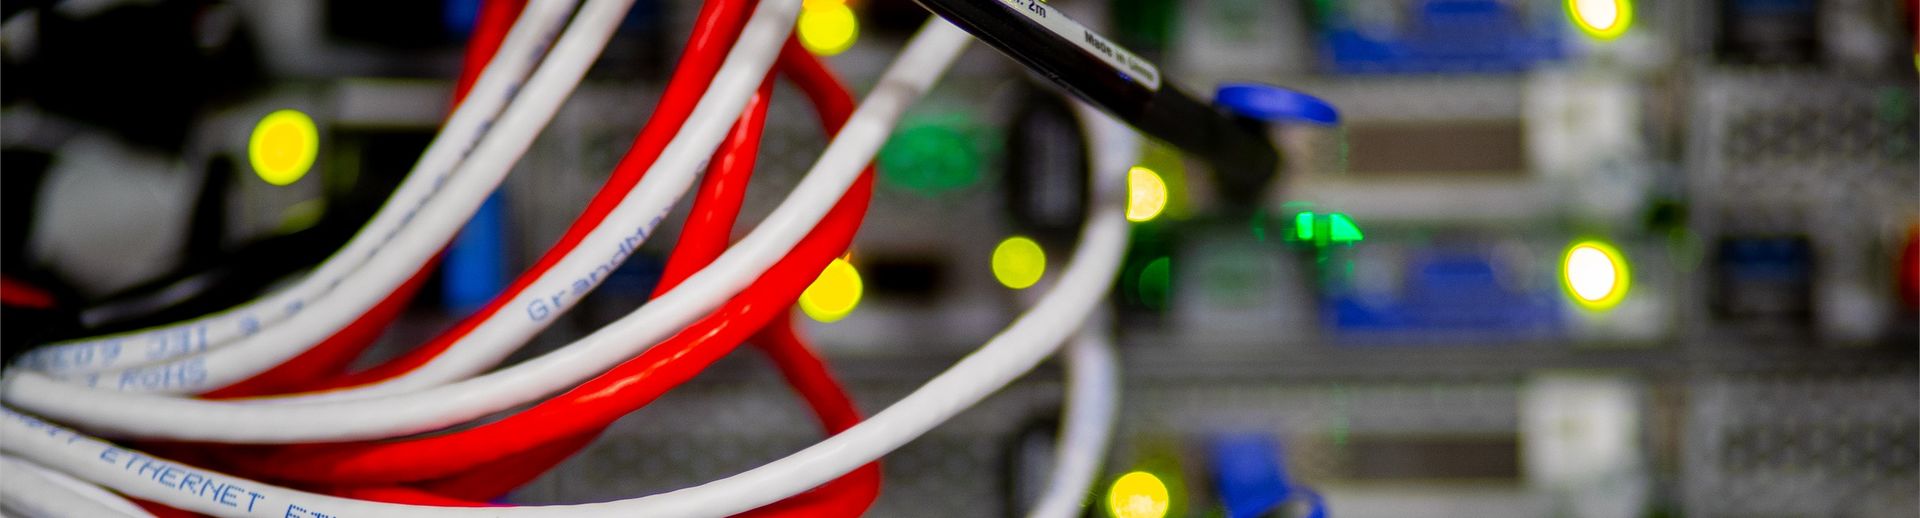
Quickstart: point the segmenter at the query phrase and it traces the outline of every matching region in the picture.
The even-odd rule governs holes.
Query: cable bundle
[[[396,360],[363,372],[345,370],[405,305],[452,236],[503,178],[575,87],[616,28],[629,0],[549,0],[489,0],[471,44],[457,108],[392,198],[343,248],[294,285],[228,311],[158,328],[55,345],[31,354],[1,380],[5,508],[28,515],[138,515],[121,494],[155,514],[188,512],[236,516],[458,515],[849,516],[865,512],[880,490],[878,459],[1031,369],[1076,333],[1103,299],[1127,240],[1117,180],[1133,157],[1133,134],[1089,109],[1081,112],[1096,139],[1094,208],[1068,270],[1035,306],[987,344],[913,393],[864,421],[824,364],[793,329],[791,305],[824,267],[847,249],[867,209],[873,176],[869,163],[904,110],[926,92],[971,39],[937,17],[916,34],[858,107],[838,79],[789,35],[801,0],[708,0],[656,111],[597,195],[552,248],[485,308]],[[644,406],[749,340],[768,355],[832,435],[817,445],[732,477],[672,492],[613,502],[558,506],[502,507],[485,504],[558,464],[620,417]],[[693,206],[653,298],[630,315],[543,356],[489,372],[606,278],[607,271],[653,234],[665,215],[693,186],[704,164]],[[754,164],[776,70],[805,92],[833,140],[788,198],[739,242],[728,243]],[[1070,357],[1068,440],[1038,516],[1067,516],[1077,512],[1104,449],[1113,413],[1114,363],[1103,339],[1093,333],[1078,340]],[[512,413],[456,431],[424,435],[505,413]]]

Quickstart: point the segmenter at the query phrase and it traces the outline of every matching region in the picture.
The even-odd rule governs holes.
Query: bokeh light
[[[1342,213],[1317,213],[1310,211],[1303,211],[1293,215],[1292,240],[1323,247],[1333,244],[1342,244],[1351,245],[1364,240],[1364,234],[1352,218]]]
[[[1613,247],[1600,241],[1582,241],[1569,248],[1564,258],[1562,271],[1564,284],[1568,293],[1579,305],[1592,309],[1608,309],[1618,304],[1630,287],[1630,277],[1628,265],[1624,256]]]
[[[270,184],[280,186],[289,185],[299,180],[311,169],[318,152],[318,135],[314,121],[304,113],[289,108],[270,113],[255,126],[248,143],[248,152],[250,163],[259,177]]]
[[[862,297],[864,286],[857,269],[846,260],[841,258],[836,258],[826,266],[818,277],[801,295],[798,302],[804,313],[815,320],[825,323],[835,322],[847,316],[856,308]]]
[[[1107,494],[1107,508],[1113,518],[1163,518],[1170,508],[1171,500],[1167,486],[1156,475],[1143,471],[1133,471],[1123,475],[1114,481]]]
[[[970,187],[979,181],[982,157],[975,144],[977,138],[970,129],[979,124],[964,112],[906,119],[879,151],[877,163],[882,180],[924,195],[936,195]]]
[[[1141,271],[1137,285],[1139,299],[1142,305],[1151,309],[1164,309],[1171,295],[1171,262],[1169,257],[1159,257],[1149,262]]]
[[[1135,222],[1145,222],[1154,219],[1165,209],[1168,201],[1168,188],[1163,179],[1152,169],[1136,166],[1129,170],[1127,179],[1128,193],[1126,216],[1128,220]]]
[[[1335,213],[1329,215],[1328,232],[1328,239],[1335,243],[1354,243],[1364,240],[1364,235],[1353,221],[1346,214]]]
[[[1566,8],[1575,25],[1584,33],[1594,38],[1602,40],[1612,40],[1624,34],[1632,22],[1633,10],[1631,0],[1567,0]]]
[[[803,46],[815,55],[824,56],[836,55],[850,48],[857,38],[858,32],[858,20],[852,9],[842,0],[806,0],[796,23],[796,31]]]
[[[994,249],[991,259],[991,268],[996,280],[1008,288],[1023,289],[1033,286],[1044,276],[1046,265],[1045,253],[1036,242],[1026,237],[1016,236],[1001,241]]]

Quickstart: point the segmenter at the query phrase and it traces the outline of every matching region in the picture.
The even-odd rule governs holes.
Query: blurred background
[[[1161,196],[1164,205],[1134,214],[1133,245],[1112,297],[1125,378],[1120,430],[1100,491],[1164,486],[1173,516],[1306,516],[1317,497],[1334,516],[1920,516],[1920,122],[1914,0],[1059,0],[1049,4],[1160,65],[1166,79],[1207,95],[1222,81],[1267,81],[1321,97],[1341,110],[1341,125],[1276,128],[1286,170],[1249,211],[1224,210],[1210,171],[1171,148],[1150,145],[1134,171],[1134,196]],[[0,26],[5,274],[48,302],[7,307],[7,345],[161,323],[233,305],[318,262],[360,226],[414,162],[444,116],[479,0],[6,1]],[[1032,297],[1010,273],[1067,257],[1085,199],[1086,149],[1060,94],[993,50],[977,45],[903,121],[880,155],[875,202],[849,261],[865,288],[852,306],[809,312],[808,331],[868,412],[884,407],[992,336]],[[586,82],[453,247],[423,294],[365,364],[378,363],[481,306],[552,243],[598,187],[648,115],[698,8],[691,0],[640,0]],[[818,439],[811,418],[762,357],[740,353],[617,426],[586,452],[511,497],[526,504],[604,500],[684,487],[778,458]],[[1013,516],[1037,490],[1060,407],[1061,374],[1051,363],[883,461],[887,482],[873,516]],[[869,86],[927,12],[908,0],[808,0],[801,36],[858,90]],[[825,144],[803,99],[781,84],[742,223],[755,222],[783,197]],[[679,221],[671,218],[661,234],[519,358],[540,353],[616,319],[647,298]],[[312,118],[316,139],[312,169],[275,177],[249,167],[249,136],[269,112],[291,109]],[[1008,253],[1015,236],[1030,238],[1043,254]],[[809,297],[846,291],[823,278]]]

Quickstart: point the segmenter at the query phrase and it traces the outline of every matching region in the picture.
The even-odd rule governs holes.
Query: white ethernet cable
[[[1100,311],[1088,318],[1078,335],[1061,352],[1065,372],[1064,403],[1048,477],[1040,495],[1032,502],[1026,515],[1030,518],[1070,518],[1082,515],[1111,440],[1120,398],[1120,378],[1118,361],[1112,344],[1110,311]],[[1124,164],[1139,154],[1139,139],[1127,128],[1090,105],[1076,99],[1070,101],[1085,138],[1087,149],[1099,151],[1098,160],[1109,160],[1114,164]]]
[[[301,492],[189,467],[119,447],[5,408],[0,415],[0,448],[131,495],[193,511],[229,516],[286,516],[289,512],[340,515],[376,514],[421,517],[677,516],[723,516],[749,510],[812,488],[896,449],[1023,374],[1053,352],[1102,301],[1120,264],[1128,232],[1118,192],[1120,175],[1133,156],[1104,153],[1096,160],[1095,206],[1073,258],[1057,286],[1042,297],[1039,303],[986,345],[905,398],[858,425],[795,454],[756,469],[704,485],[653,496],[604,503],[510,508],[448,508],[374,503]],[[909,51],[922,44],[958,46],[969,37],[939,20],[909,43]],[[220,486],[239,496],[228,500],[213,500],[180,487]],[[901,59],[888,71],[890,75],[908,60]],[[886,96],[887,88],[876,88],[874,96]]]
[[[1137,152],[1102,147],[1093,159],[1092,207],[1072,260],[1058,282],[1037,304],[986,344],[905,397],[853,427],[798,452],[754,469],[709,483],[635,500],[646,507],[649,516],[722,516],[746,511],[813,488],[878,458],[920,436],[1025,373],[1054,352],[1104,300],[1121,264],[1128,237],[1128,223],[1124,216],[1123,179]],[[1109,136],[1095,139],[1105,143],[1130,130],[1113,123],[1090,128]]]
[[[1080,335],[1069,344],[1064,352],[1066,361],[1066,393],[1062,426],[1056,444],[1054,460],[1046,487],[1029,514],[1029,518],[1072,518],[1082,515],[1112,438],[1119,401],[1119,365],[1104,319],[1096,318],[1086,324]]]
[[[1110,316],[1102,312],[1089,318],[1079,335],[1065,350],[1066,392],[1062,423],[1048,484],[1028,514],[1029,518],[1069,518],[1082,515],[1113,435],[1120,397],[1120,376],[1118,358],[1111,341]],[[1127,169],[1140,152],[1138,136],[1128,128],[1086,103],[1074,101],[1074,112],[1085,130],[1089,149],[1098,150],[1094,164],[1099,175]]]
[[[95,372],[158,361],[219,346],[263,330],[327,295],[350,274],[390,243],[397,228],[407,225],[430,199],[437,198],[443,184],[465,177],[448,175],[482,138],[497,127],[494,122],[504,106],[521,91],[522,83],[572,13],[577,0],[532,0],[527,5],[462,103],[458,105],[410,172],[373,217],[347,243],[296,284],[231,309],[169,325],[47,345],[24,354],[18,364],[24,367],[57,374]]]
[[[0,455],[0,508],[25,518],[108,517],[135,517],[152,518],[153,515],[122,497],[66,474],[8,455]]]
[[[793,25],[793,19],[762,8],[747,22],[723,66],[732,67],[716,73],[696,107],[641,180],[619,204],[581,240],[578,246],[535,280],[520,295],[454,341],[444,352],[404,374],[365,386],[264,399],[275,404],[358,400],[406,393],[464,380],[496,366],[578,303],[651,236],[670,210],[688,193],[755,90],[768,73]],[[754,267],[742,277],[755,278],[793,246],[789,243],[763,265]],[[792,239],[796,243],[813,224],[809,224]],[[724,293],[726,297],[744,288],[744,284]],[[664,326],[670,329],[683,328],[684,323]],[[838,200],[835,194],[826,206]]]
[[[439,429],[520,405],[570,387],[647,349],[733,296],[792,248],[844,194],[883,143],[900,114],[929,88],[970,40],[942,20],[924,29],[904,50],[788,198],[753,231],[681,285],[625,317],[559,350],[482,376],[403,394],[358,400],[276,404],[261,404],[273,400],[209,401],[89,389],[30,373],[17,373],[0,382],[0,395],[8,404],[62,422],[119,436],[232,443],[326,442],[385,438]],[[736,44],[720,74],[731,75],[743,67],[752,75],[763,74],[772,60]],[[787,27],[798,9],[799,0],[762,0],[750,23],[770,15]],[[719,116],[731,122],[741,105],[718,106],[710,94],[694,108],[695,120]],[[687,149],[677,138],[654,167],[665,167],[669,155],[697,162],[708,152]]]
[[[443,353],[402,375],[364,386],[308,394],[280,396],[255,400],[279,405],[367,399],[405,393],[463,380],[492,368],[578,303],[639,246],[643,244],[676,203],[691,190],[708,157],[716,150],[748,99],[769,71],[781,44],[792,29],[792,20],[757,14],[746,24],[723,66],[729,67],[717,73],[693,112],[629,195],[582,239],[579,246],[546,271],[511,302],[454,341]],[[751,67],[735,56],[753,56]]]
[[[345,327],[418,271],[477,210],[564,102],[619,25],[632,0],[589,0],[526,84],[524,91],[507,107],[496,126],[459,167],[460,181],[451,183],[422,210],[410,216],[405,225],[389,238],[393,243],[338,285],[338,295],[320,299],[297,315],[266,331],[217,349],[203,351],[154,364],[58,377],[66,381],[109,390],[176,394],[202,392],[238,382],[268,370],[296,356]],[[670,197],[663,205],[671,205],[674,193],[642,193]]]
[[[399,393],[462,379],[494,366],[605,279],[605,275],[645,239],[698,177],[699,163],[717,147],[736,113],[770,66],[781,41],[791,29],[791,21],[766,18],[743,29],[740,48],[755,49],[764,65],[736,69],[736,73],[715,76],[715,91],[723,102],[709,105],[711,110],[729,110],[726,116],[693,115],[674,140],[681,146],[665,152],[639,186],[583,240],[580,247],[540,277],[520,297],[461,338],[442,355],[400,377],[363,388],[329,392],[310,397],[314,400],[358,399],[376,395]],[[261,341],[259,347],[233,347],[196,355],[166,365],[99,374],[94,386],[132,391],[191,392],[218,387],[271,368],[305,350],[294,343]],[[616,20],[629,2],[595,0],[584,8],[580,18]],[[554,53],[559,56],[573,38],[571,28]],[[549,67],[544,64],[533,82],[537,86]],[[486,159],[478,154],[463,169]],[[583,71],[591,59],[578,62],[577,70]]]
[[[225,516],[368,515],[468,518],[478,516],[526,517],[591,516],[714,517],[739,513],[803,492],[882,456],[945,421],[1027,371],[1049,355],[1100,305],[1118,270],[1127,237],[1127,224],[1118,192],[1120,174],[1127,167],[1111,158],[1097,161],[1095,207],[1072,260],[1056,287],[1047,293],[1035,307],[977,351],[893,405],[861,423],[797,453],[755,469],[708,484],[652,496],[603,503],[501,508],[451,508],[377,503],[308,493],[196,468],[119,447],[7,408],[0,410],[0,449],[131,495],[186,510]],[[929,41],[929,34],[965,42],[966,34],[939,21],[936,30],[925,31],[911,45]],[[202,487],[222,487],[232,498],[207,498]]]

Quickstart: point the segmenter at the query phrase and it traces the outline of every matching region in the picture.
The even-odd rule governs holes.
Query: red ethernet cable
[[[816,408],[826,408],[832,404],[830,403],[824,403],[821,401],[830,401],[836,399],[844,403],[845,402],[845,398],[844,394],[837,391],[831,394],[828,394],[827,397],[816,397],[810,396],[809,399],[810,403],[813,403]],[[418,358],[431,358],[431,354],[424,354],[427,353],[437,353],[439,349],[443,349],[451,340],[442,340],[433,345],[440,345],[437,348],[432,345],[426,347],[412,355],[409,357]],[[567,245],[578,242],[580,237],[584,234],[584,230],[579,232],[570,232],[569,235],[572,239],[563,238],[561,245]],[[592,213],[596,211],[590,210],[588,215],[583,215],[582,220],[593,220],[596,222],[603,217],[606,211],[600,211],[596,214]],[[642,135],[641,143],[636,145],[636,151],[640,151],[647,147],[645,144],[647,139],[644,138],[651,134],[654,135],[660,134],[656,132],[643,132]],[[850,404],[845,404],[841,413],[854,417],[850,421],[857,421],[857,415],[852,410]],[[634,158],[638,153],[628,155],[627,160],[623,160],[622,165],[625,166],[635,163]],[[673,110],[669,109],[677,104],[675,103],[667,102],[663,102],[662,112],[668,112]],[[607,201],[609,197],[607,195],[609,190],[603,190],[601,196],[597,197],[595,201],[598,202]],[[608,182],[609,186],[612,186],[618,183],[622,176],[617,170],[615,177]],[[713,4],[709,3],[709,8],[703,11],[703,19],[710,19],[712,18],[704,15],[711,13],[716,10],[712,8]],[[652,129],[661,127],[660,125],[654,124],[660,122],[662,118],[656,118],[653,122],[649,124],[648,129],[652,130]],[[327,385],[334,386],[344,386],[354,384],[350,382],[337,382],[327,383]],[[391,366],[382,370],[398,373],[405,372],[405,369],[395,369]],[[629,187],[638,180],[638,173],[631,174],[632,179],[627,183]],[[846,110],[850,111],[851,105],[850,99],[840,103]],[[691,56],[696,54],[694,51],[698,45],[690,44],[688,54]],[[580,225],[576,224],[575,230],[583,230],[589,228],[591,228],[591,225]],[[659,146],[660,147],[664,145],[662,144],[652,147],[654,148],[651,153],[645,153],[643,154],[657,155]],[[461,326],[461,328],[457,328],[457,331],[462,331],[471,329],[471,324]],[[830,421],[843,421],[848,419],[839,419],[823,416],[823,419],[826,419]],[[696,37],[694,42],[700,42],[702,41],[711,42],[715,40],[711,39],[704,39]],[[859,504],[862,509],[871,501],[870,497],[863,502]],[[877,482],[877,472],[871,472],[871,477],[876,484]],[[671,96],[676,89],[670,83],[669,90],[669,96]],[[818,62],[813,62],[814,68],[824,72],[824,68],[818,67]],[[548,258],[549,259],[557,259],[558,255],[550,252]],[[795,373],[790,373],[788,377],[798,379],[805,379],[801,377],[797,377]],[[839,428],[852,424],[849,421],[848,423],[840,424],[834,427]],[[803,57],[808,58],[804,61],[813,61],[811,56],[802,54]],[[732,209],[725,211],[730,213],[737,210],[737,203]],[[696,35],[703,33],[711,34],[711,32],[697,30]],[[638,172],[644,172],[644,168],[638,167],[630,169],[638,169]],[[558,449],[570,451],[573,448],[558,448]],[[840,94],[841,97],[845,97],[846,95],[843,90]],[[736,26],[731,32],[737,33],[737,23]],[[722,246],[724,246],[724,232],[722,235]],[[367,376],[369,373],[362,373],[362,376],[373,377],[375,376]],[[832,255],[837,255],[837,251],[829,255],[829,260]],[[541,262],[550,264],[552,261],[548,260]],[[863,178],[863,182],[870,181],[868,178]],[[679,78],[684,76],[678,74],[674,77]],[[818,268],[814,268],[811,270],[817,273]],[[683,115],[677,119],[684,120],[684,115]],[[857,227],[857,218],[855,218],[854,223]],[[737,6],[740,2],[733,2],[733,4]],[[792,297],[787,297],[790,304]],[[476,320],[469,320],[469,323],[476,322]],[[675,84],[686,84],[676,81]],[[562,247],[557,245],[556,250],[560,249]],[[611,201],[617,201],[617,198],[613,198]],[[806,279],[810,279],[812,277],[807,275]],[[804,288],[804,283],[798,287]],[[501,299],[496,299],[496,301],[505,299],[505,296]],[[303,362],[295,361],[297,362],[291,362],[298,364]],[[591,439],[591,433],[586,436]],[[679,110],[684,113],[686,109]],[[804,377],[804,372],[799,374]],[[830,378],[826,378],[830,384]],[[837,84],[832,86],[837,88]],[[630,168],[624,167],[622,169],[628,169]],[[819,371],[824,374],[824,370]],[[844,206],[845,201],[841,202]],[[373,372],[382,372],[380,371],[370,371]],[[863,192],[865,186],[862,186]],[[797,296],[797,290],[794,295]],[[702,25],[704,27],[710,25]],[[712,70],[710,66],[708,70]],[[804,349],[800,350],[804,353]],[[679,105],[684,107],[684,104]],[[681,264],[688,264],[686,263],[678,263]],[[785,304],[780,307],[785,307]],[[815,361],[817,364],[817,359]]]
[[[393,297],[320,344],[277,367],[240,383],[204,394],[210,398],[234,398],[352,387],[390,379],[423,365],[498,311],[570,252],[625,198],[678,130],[722,62],[727,46],[738,37],[750,4],[745,0],[712,0],[704,3],[680,62],[654,114],[602,188],[566,232],[533,266],[487,305],[430,342],[376,368],[340,376],[338,367],[358,356],[404,307],[404,299],[388,307]],[[507,17],[499,26],[510,27],[513,20]],[[483,18],[482,25],[490,27],[497,23]],[[483,13],[500,11],[489,6]],[[425,274],[409,282],[416,285]],[[375,314],[384,308],[389,314]],[[476,44],[469,54],[480,50]],[[499,48],[496,40],[490,47]]]
[[[859,413],[823,363],[793,331],[790,310],[777,321],[768,323],[753,340],[775,361],[790,384],[805,398],[829,433],[836,433],[861,421]],[[744,182],[703,182],[700,196],[663,275],[662,288],[669,288],[696,270],[700,265],[721,253],[745,188]],[[437,493],[482,499],[491,498],[534,478],[592,441],[598,429],[551,442],[453,478],[425,483]],[[791,41],[781,56],[782,71],[795,79],[822,110],[822,117],[837,126],[853,109],[852,99],[820,62]],[[816,511],[838,509],[833,515],[857,515],[864,511],[877,495],[880,478],[878,464],[870,464],[806,495],[821,500],[834,499],[838,504],[803,507],[793,500],[781,503]],[[761,511],[774,511],[774,505]],[[713,175],[708,180],[725,176]]]
[[[505,308],[506,304],[567,255],[625,198],[678,130],[720,65],[729,44],[739,35],[749,4],[746,0],[711,0],[704,4],[679,65],[669,82],[655,112],[636,138],[634,144],[599,191],[562,237],[531,267],[486,306],[426,344],[375,368],[298,387],[298,391],[313,391],[366,385],[404,374],[428,362],[491,316]]]
[[[791,329],[792,312],[788,311],[777,320],[766,325],[753,340],[775,361],[789,382],[821,418],[829,433],[836,433],[859,422],[859,413],[823,364]],[[791,38],[782,50],[780,61],[781,72],[793,79],[814,102],[824,122],[836,129],[855,108],[852,98],[828,69]],[[730,206],[720,207],[721,201],[711,197],[704,183],[701,197],[682,235],[699,236],[722,236],[716,239],[683,240],[676,244],[674,259],[669,261],[662,282],[675,282],[691,274],[694,268],[676,269],[682,254],[705,254],[716,257],[724,248],[727,228],[717,223],[732,224],[731,211],[737,211],[737,198]],[[591,441],[597,431],[555,441],[516,456],[522,463],[531,456],[550,459],[540,468],[520,472],[515,479],[523,483],[559,462]],[[871,464],[835,482],[856,476],[872,476],[873,491],[877,492],[878,465]],[[489,478],[507,477],[512,471],[506,466],[488,465]],[[725,208],[730,213],[706,215],[703,207]],[[709,224],[717,228],[706,230]],[[520,484],[505,485],[509,488]]]
[[[844,250],[863,215],[872,179],[870,169],[807,238],[748,289],[718,310],[639,357],[556,398],[499,421],[454,433],[387,442],[285,446],[258,456],[245,455],[230,459],[275,479],[322,483],[394,483],[442,478],[556,440],[601,427],[649,401],[691,376],[785,311],[824,266]],[[833,104],[822,104],[821,111],[832,113]]]
[[[440,256],[436,255],[398,289],[341,330],[305,353],[282,365],[240,382],[205,394],[209,398],[241,397],[284,392],[342,373],[350,362],[372,344],[409,303],[439,262]],[[456,105],[465,97],[491,58],[495,55],[527,0],[484,0],[463,58],[462,72],[456,83],[453,98]]]
[[[798,388],[831,431],[838,431],[857,423],[860,416],[818,359],[809,352],[783,320],[762,332],[760,343],[772,353],[791,383]],[[518,485],[551,467],[591,439],[597,429],[542,444],[520,455],[469,468],[453,478],[425,483],[431,494],[483,500]],[[708,260],[724,248],[728,225],[736,212],[743,182],[727,180],[729,174],[717,174],[718,181],[704,182],[689,227],[669,264],[685,264],[704,249]],[[869,465],[811,492],[751,513],[762,516],[858,515],[876,498],[880,479],[877,465]],[[833,102],[822,103],[823,115],[840,123],[851,110],[851,98],[841,89]],[[800,64],[788,68],[815,83],[819,78],[833,79],[810,55],[801,54]],[[857,226],[857,218],[843,218],[848,200],[843,200],[826,222],[844,226],[849,222]],[[779,307],[786,309],[810,280],[803,276],[787,276],[802,280]],[[686,273],[664,279],[662,289],[669,288],[696,268],[672,268],[668,270]],[[822,266],[843,251],[845,240],[839,246],[825,252],[817,263]],[[283,466],[305,463],[292,458],[268,461]],[[312,460],[323,464],[332,454],[324,454]],[[866,194],[869,184],[856,187],[858,194]],[[810,93],[822,90],[815,84],[807,88]],[[718,160],[715,164],[737,164],[730,160]],[[862,176],[862,183],[870,182],[870,174]],[[389,457],[382,462],[404,462]],[[508,476],[507,471],[518,471],[517,476]],[[792,260],[783,260],[782,265],[792,265]],[[697,372],[706,361],[688,373]],[[698,331],[699,323],[688,331]],[[738,165],[751,165],[742,160]]]
[[[748,101],[746,112],[730,131],[723,146],[710,161],[711,169],[702,180],[691,211],[659,282],[653,291],[654,296],[665,293],[724,251],[732,222],[736,218],[755,163],[771,93],[772,82],[770,77]],[[570,437],[563,441],[567,445],[547,444],[433,483],[436,493],[479,499],[490,499],[529,481],[590,443],[597,435],[597,430]]]

